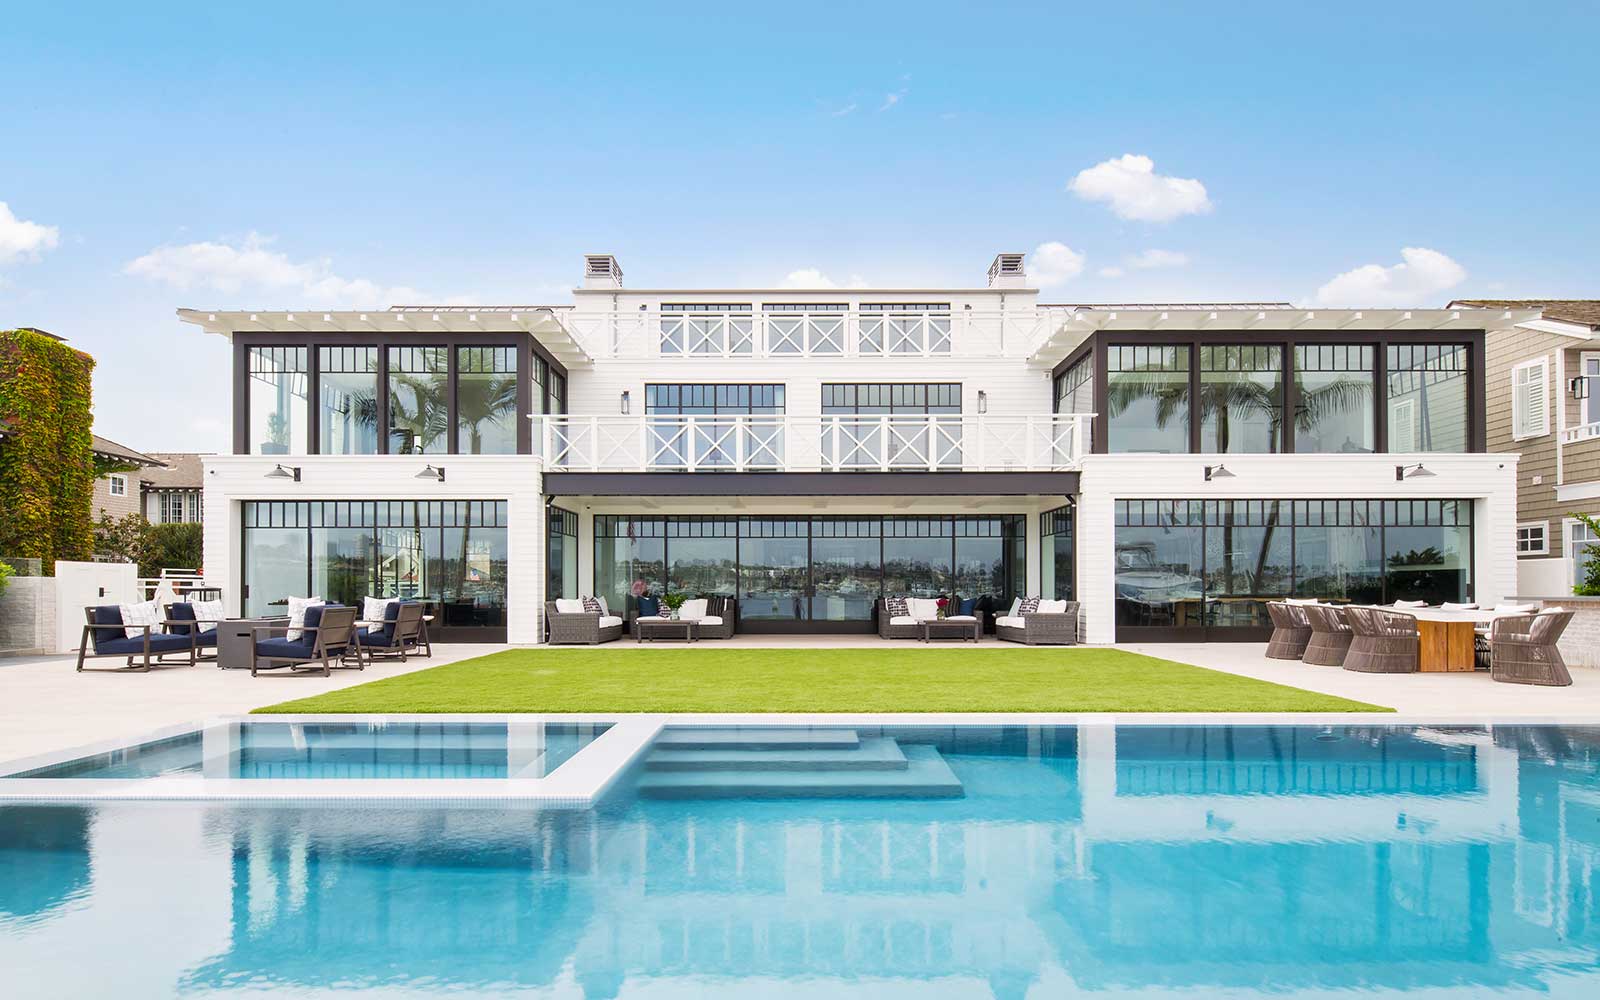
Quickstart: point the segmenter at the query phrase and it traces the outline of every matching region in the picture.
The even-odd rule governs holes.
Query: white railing
[[[959,307],[946,311],[876,310],[763,311],[758,300],[750,312],[604,311],[559,310],[556,315],[592,358],[875,357],[879,358],[1027,356],[1068,318],[1059,308],[976,310]]]
[[[1600,422],[1593,422],[1567,428],[1561,431],[1561,440],[1563,444],[1572,444],[1600,436]]]
[[[1089,442],[1092,415],[1080,414],[990,415],[692,415],[599,416],[559,415],[534,417],[535,441],[547,469],[573,471],[1044,471],[1076,469]]]

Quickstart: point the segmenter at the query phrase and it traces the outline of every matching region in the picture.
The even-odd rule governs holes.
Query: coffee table
[[[660,639],[680,639],[688,644],[697,640],[698,623],[690,619],[668,619],[644,617],[634,619],[634,633],[638,644],[648,639],[654,641]]]
[[[922,642],[929,642],[934,639],[958,639],[965,641],[970,638],[974,642],[980,641],[981,620],[974,616],[970,618],[944,619],[927,619],[920,622],[922,632],[921,637]]]
[[[217,624],[217,640],[216,667],[223,669],[250,669],[254,664],[254,641],[256,636],[252,629],[259,626],[281,625],[283,630],[270,633],[270,637],[281,637],[286,633],[289,621],[287,617],[266,616],[255,618],[227,619]]]

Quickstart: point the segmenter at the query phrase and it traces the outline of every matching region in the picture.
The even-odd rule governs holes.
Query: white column
[[[1114,501],[1109,482],[1096,477],[1092,463],[1087,463],[1082,475],[1074,540],[1077,572],[1076,592],[1083,609],[1086,643],[1103,643],[1115,642],[1115,584]]]

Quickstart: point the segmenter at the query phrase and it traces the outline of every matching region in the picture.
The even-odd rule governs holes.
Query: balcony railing
[[[1566,428],[1561,431],[1561,440],[1563,444],[1572,444],[1600,436],[1600,422],[1593,422]]]
[[[884,358],[1026,356],[1067,319],[1061,309],[1047,308],[1006,310],[938,309],[918,311],[903,308],[870,310],[764,311],[758,305],[747,311],[560,311],[559,318],[593,358],[879,357]]]
[[[571,471],[781,471],[1059,471],[1076,469],[1090,439],[1091,415],[1078,414],[992,415],[851,415],[535,416],[535,441],[547,469]]]

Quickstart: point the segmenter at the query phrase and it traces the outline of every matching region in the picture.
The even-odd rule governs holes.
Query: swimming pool
[[[1372,994],[1597,996],[1600,982],[1600,727],[1373,725],[1324,726],[859,726],[771,737],[669,727],[594,809],[561,811],[383,805],[286,807],[186,802],[0,806],[0,957],[8,996],[329,995],[989,997],[1120,995],[1258,996],[1349,991]]]

